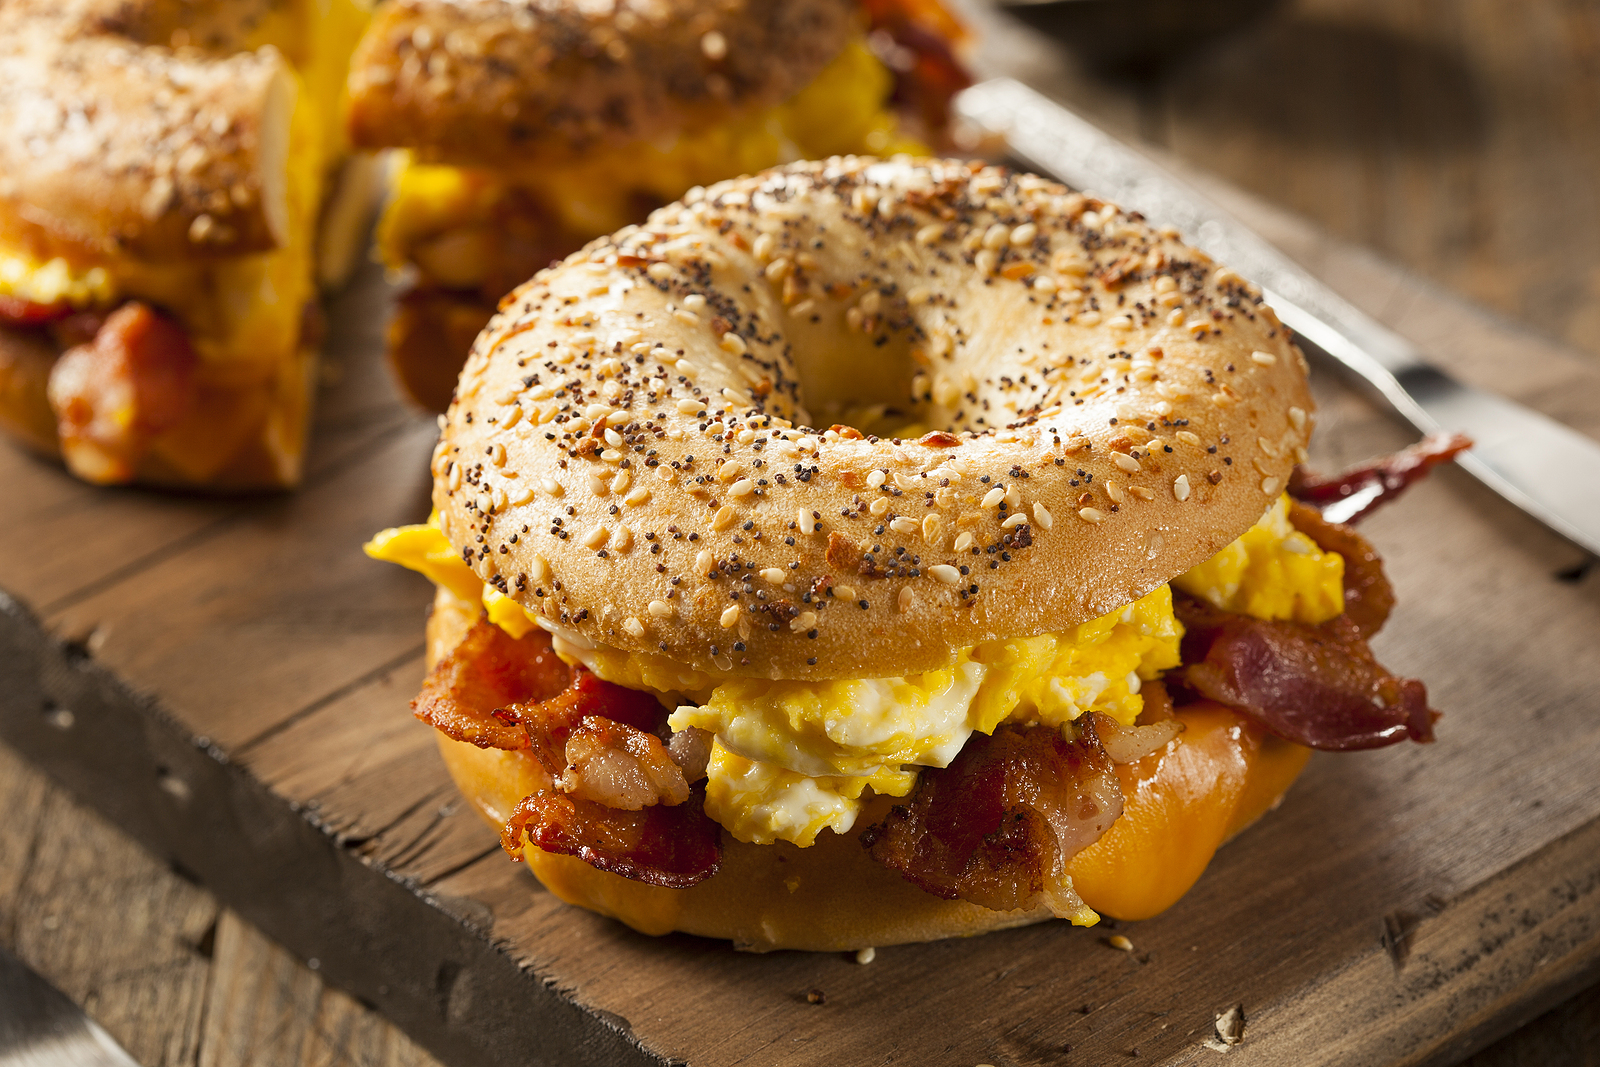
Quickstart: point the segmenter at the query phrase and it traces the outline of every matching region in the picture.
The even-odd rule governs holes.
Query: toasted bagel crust
[[[698,669],[795,680],[900,675],[939,667],[979,641],[1059,631],[1117,609],[1220,550],[1257,520],[1281,490],[1312,429],[1304,361],[1256,289],[1167,233],[1045,180],[953,162],[847,159],[794,165],[715,186],[577,254],[515,291],[473,346],[433,459],[434,499],[446,535],[481,576],[569,635],[632,652],[660,653]],[[834,393],[891,400],[940,433],[901,442],[805,426],[830,378]]]
[[[741,0],[713,5],[695,0],[622,0],[606,7],[569,0],[532,5],[494,0],[400,0],[381,9],[354,60],[350,81],[352,138],[359,147],[412,147],[422,158],[460,164],[513,165],[535,153],[542,165],[579,155],[599,145],[671,138],[681,130],[710,127],[741,111],[780,102],[803,87],[841,50],[857,19],[854,0]]]
[[[57,18],[23,9],[0,12],[0,173],[0,237],[46,260],[56,255],[123,255],[156,262],[275,249],[287,236],[288,214],[285,176],[295,85],[282,57],[274,49],[226,54],[173,49],[118,34],[121,24],[72,8]],[[137,31],[153,30],[135,19]],[[123,5],[137,15],[140,5]]]

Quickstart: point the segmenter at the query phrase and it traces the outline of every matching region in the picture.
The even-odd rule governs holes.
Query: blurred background
[[[976,73],[1020,76],[1124,139],[1244,190],[1371,254],[1393,261],[1447,290],[1600,361],[1600,4],[1592,0],[1052,0],[999,4],[951,0],[977,33]],[[322,983],[317,973],[225,910],[207,891],[165,867],[5,749],[0,750],[0,943],[15,948],[107,1026],[144,1065],[427,1065],[434,1061],[378,1016]],[[1471,1067],[1600,1064],[1600,988],[1593,988],[1469,1060]]]
[[[1125,139],[1162,150],[1554,339],[1600,359],[1600,4],[1585,0],[1011,0],[992,5],[963,0],[956,5],[983,33],[978,65],[1016,73]]]

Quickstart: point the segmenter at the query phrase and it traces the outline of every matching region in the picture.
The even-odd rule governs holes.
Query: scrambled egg
[[[1205,599],[1221,609],[1258,618],[1319,624],[1343,613],[1343,558],[1336,553],[1323,553],[1311,539],[1291,526],[1288,517],[1289,498],[1285,494],[1270,508],[1262,520],[1212,558],[1173,580],[1172,584],[1184,592]]]
[[[297,92],[288,153],[289,227],[284,245],[269,252],[225,258],[153,263],[107,254],[77,261],[59,256],[43,262],[22,248],[0,244],[0,294],[44,304],[68,303],[75,308],[109,308],[126,299],[142,299],[174,315],[183,324],[198,355],[205,364],[275,364],[300,348],[303,311],[315,294],[312,266],[314,240],[324,169],[346,149],[341,104],[347,60],[369,16],[360,0],[333,1],[284,5],[258,27],[245,44],[251,48],[273,44],[290,59]]]
[[[855,40],[807,86],[788,101],[734,121],[677,135],[661,143],[645,143],[591,152],[580,161],[528,169],[518,173],[407,161],[396,181],[393,196],[378,229],[377,242],[384,262],[396,269],[415,259],[436,283],[463,288],[479,285],[482,267],[474,261],[470,232],[496,226],[496,214],[513,190],[525,190],[550,211],[568,232],[593,235],[611,232],[638,220],[640,195],[664,203],[677,198],[690,188],[799,159],[862,152],[880,154],[927,149],[898,135],[894,115],[886,106],[893,78],[861,40]]]
[[[519,637],[537,624],[553,631],[557,653],[620,685],[653,691],[673,710],[668,723],[676,730],[697,726],[716,735],[707,780],[707,811],[739,840],[760,843],[786,840],[805,847],[824,829],[848,832],[870,793],[905,797],[915,785],[918,766],[948,766],[974,731],[989,733],[1005,721],[1063,725],[1092,710],[1130,726],[1142,710],[1141,684],[1178,665],[1182,628],[1173,612],[1171,588],[1166,584],[1117,611],[1064,632],[983,643],[960,652],[950,667],[913,676],[809,682],[717,676],[683,667],[664,656],[607,649],[523,611],[518,603],[481,582],[444,538],[435,521],[383,532],[367,545],[367,554],[417,570],[468,603],[482,603],[492,619]],[[1341,557],[1321,551],[1288,523],[1285,496],[1252,529],[1211,559],[1171,583],[1222,608],[1261,617],[1319,622],[1343,612]]]

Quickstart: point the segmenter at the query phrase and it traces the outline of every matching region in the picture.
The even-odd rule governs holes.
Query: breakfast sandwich
[[[1353,529],[1322,517],[1318,502],[1371,507],[1465,444],[1454,440],[1336,480],[1314,479],[1301,468],[1314,420],[1305,360],[1254,285],[1141,217],[1035,176],[953,160],[842,158],[795,164],[701,189],[550,267],[513,292],[473,346],[432,458],[433,519],[379,534],[367,552],[425,573],[438,587],[427,632],[431,672],[414,704],[464,793],[553,893],[649,933],[687,931],[754,948],[850,949],[968,934],[1049,919],[1146,918],[1171,906],[1200,876],[1218,847],[1278,803],[1311,754],[1432,740],[1435,716],[1422,683],[1387,671],[1368,647],[1394,602],[1376,550]]]
[[[383,261],[414,278],[390,328],[390,354],[399,378],[418,403],[442,412],[471,343],[510,288],[594,238],[643,220],[650,210],[697,186],[792,160],[840,153],[914,151],[945,143],[949,100],[967,81],[952,52],[963,32],[935,0],[624,0],[618,3],[399,0],[380,10],[355,59],[350,79],[353,139],[359,147],[406,150],[377,238]]]
[[[319,334],[318,257],[328,278],[354,259],[363,171],[349,171],[343,202],[330,204],[329,189],[348,150],[342,116],[347,60],[369,16],[357,0],[132,0],[12,0],[0,5],[0,427],[30,447],[60,456],[72,473],[88,481],[236,489],[294,485],[301,474]],[[331,221],[319,250],[319,218]]]

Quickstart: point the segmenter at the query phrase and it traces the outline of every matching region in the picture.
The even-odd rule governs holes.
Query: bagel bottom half
[[[822,833],[811,847],[745,844],[724,833],[722,862],[716,875],[690,888],[669,890],[597,870],[573,856],[548,853],[526,844],[522,855],[539,880],[560,899],[621,921],[640,932],[656,935],[677,931],[730,940],[740,949],[838,951],[966,936],[1049,920],[1049,909],[1003,912],[927,894],[871,858],[853,834]],[[1200,702],[1177,711],[1187,730],[1164,750],[1116,768],[1125,798],[1125,811],[1102,838],[1073,858],[1068,869],[1078,894],[1094,910],[1126,921],[1149,918],[1175,903],[1201,875],[1217,848],[1276,804],[1307,762],[1311,750],[1271,736],[1221,705]],[[537,788],[530,756],[453,741],[441,733],[436,737],[446,764],[461,793],[498,830],[521,799]],[[429,668],[459,642],[474,619],[464,604],[441,590],[427,625]],[[860,826],[881,821],[894,798],[879,797],[862,810]]]

